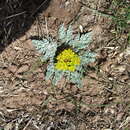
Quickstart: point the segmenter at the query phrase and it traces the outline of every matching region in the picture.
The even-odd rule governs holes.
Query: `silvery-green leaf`
[[[77,34],[75,38],[74,39],[75,41],[79,41],[80,39],[80,34]]]
[[[66,41],[64,42],[68,42],[72,40],[73,38],[73,33],[72,26],[69,26],[66,33],[66,39],[65,37]]]
[[[58,34],[59,38],[59,40],[62,40],[60,41],[64,43],[65,42],[66,43],[73,39],[73,31],[71,26],[70,26],[66,29],[64,26],[64,24],[60,26]]]
[[[39,52],[43,53],[44,49],[44,48],[48,43],[49,45],[49,41],[45,39],[41,40],[32,40],[33,45],[34,45]]]
[[[65,71],[65,78],[66,76],[67,80],[71,80],[70,79],[71,72],[69,71]]]
[[[82,87],[82,77],[83,77],[81,73],[78,73],[76,70],[75,72],[71,72],[71,74],[69,78],[71,82],[75,84],[79,87]]]
[[[78,34],[75,38],[71,40],[67,43],[65,43],[74,48],[78,46],[77,44],[79,44],[80,38],[80,34]]]
[[[64,74],[64,71],[56,70],[55,69],[54,75],[54,79],[53,77],[52,83],[55,85],[57,85],[58,81],[60,81]]]
[[[81,76],[85,71],[82,65],[80,65],[76,67],[76,71],[79,72],[80,72]]]
[[[52,44],[50,44],[46,46],[46,51],[44,55],[44,59],[46,60],[50,58],[54,58],[57,48],[57,44],[53,43],[55,44],[50,45]]]
[[[92,39],[92,33],[90,32],[91,33],[82,34],[80,37],[79,33],[74,39],[74,40],[69,41],[69,43],[67,43],[75,49],[75,51],[80,51],[78,50],[85,49],[87,46],[88,48],[88,46]]]
[[[54,58],[57,48],[57,44],[54,42],[53,42],[51,38],[49,39],[45,39],[45,38],[42,40],[32,40],[33,45],[34,45],[39,52],[43,54],[41,58],[42,58],[42,60],[46,61],[46,60]]]
[[[96,54],[88,51],[87,51],[85,52],[84,53],[84,54],[80,56],[81,62],[82,65],[90,63],[95,61],[95,58]]]
[[[65,42],[66,34],[66,30],[64,26],[64,24],[62,24],[59,29],[58,34],[59,41],[60,40],[63,42]]]
[[[45,79],[47,80],[52,79],[53,76],[55,72],[54,64],[52,63],[50,63],[47,67],[47,69]]]

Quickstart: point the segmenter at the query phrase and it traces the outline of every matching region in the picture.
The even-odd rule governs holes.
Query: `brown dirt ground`
[[[110,3],[105,0],[84,0],[84,2],[88,7],[81,5],[81,0],[52,0],[46,10],[41,13],[25,34],[10,44],[0,55],[0,130],[42,130],[125,130],[125,128],[130,129],[130,63],[130,58],[129,47],[126,48],[127,42],[127,38],[125,34],[122,34],[119,38],[112,33],[114,27],[113,23],[111,19],[94,13],[87,7],[94,8],[101,11],[107,11],[108,7],[110,7]],[[76,88],[76,86],[69,84],[64,88],[65,80],[60,81],[57,87],[53,87],[50,82],[46,82],[44,78],[44,72],[46,68],[46,64],[41,63],[39,59],[40,55],[31,44],[30,36],[37,36],[50,35],[56,38],[58,28],[61,23],[65,23],[67,27],[68,23],[72,23],[75,33],[79,32],[79,25],[83,25],[84,32],[89,31],[93,31],[93,41],[90,46],[91,49],[97,53],[97,59],[95,63],[89,65],[89,69],[85,78],[83,81],[84,87],[80,89]]]

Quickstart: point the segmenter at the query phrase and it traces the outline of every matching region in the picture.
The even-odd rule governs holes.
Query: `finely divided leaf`
[[[58,34],[59,40],[63,41],[64,43],[65,41],[66,33],[65,29],[66,30],[64,27],[64,24],[60,26]]]
[[[69,81],[75,84],[79,87],[82,87],[82,74],[76,71],[74,72],[72,72],[69,78],[71,80]]]
[[[64,24],[60,26],[58,34],[59,38],[59,41],[60,39],[63,44],[64,42],[67,43],[71,40],[73,39],[73,31],[71,26],[70,26],[66,29],[64,26]]]
[[[55,43],[50,39],[51,40],[45,39],[41,40],[32,40],[33,45],[34,45],[39,52],[43,54],[42,59],[42,60],[47,61],[45,60],[52,59],[53,58],[57,49],[57,44]]]
[[[55,71],[54,65],[55,64],[51,63],[47,66],[47,70],[45,79],[48,80],[53,78],[53,75]]]
[[[53,77],[52,83],[55,85],[57,85],[58,81],[60,81],[62,78],[64,74],[64,72],[59,70],[55,70],[54,75],[54,79]]]
[[[73,39],[73,33],[72,26],[69,26],[66,33],[66,41],[67,43]]]
[[[90,63],[95,61],[95,58],[96,54],[88,51],[87,52],[83,52],[85,53],[81,56],[80,55],[81,63],[82,65]]]
[[[85,49],[87,46],[88,48],[88,46],[92,39],[92,33],[90,32],[91,33],[82,34],[81,37],[79,33],[77,36],[73,39],[75,40],[71,40],[68,44],[74,48],[76,52],[77,51],[80,51],[78,50]]]

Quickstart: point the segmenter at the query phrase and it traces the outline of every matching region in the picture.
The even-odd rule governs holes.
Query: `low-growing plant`
[[[88,5],[86,3],[82,2],[81,1],[82,5],[83,5],[89,10],[97,15],[109,18],[113,20],[113,24],[115,25],[115,29],[114,33],[119,35],[123,33],[123,34],[125,33],[128,37],[128,43],[130,43],[130,39],[129,41],[130,37],[130,1],[128,0],[129,1],[125,0],[112,0],[111,3],[111,5],[109,9],[108,10],[110,13],[111,11],[111,14],[105,13],[101,11],[88,7]]]
[[[115,9],[111,9],[111,11],[113,14],[113,21],[115,24],[115,29],[118,33],[118,34],[126,32],[124,33],[127,34],[128,34],[128,43],[130,43],[129,38],[130,40],[130,1],[124,0],[113,0],[112,3],[112,4],[114,8]]]
[[[128,42],[130,45],[130,32],[129,30],[128,38]]]
[[[41,59],[43,62],[47,61],[48,65],[46,71],[46,80],[51,80],[53,85],[57,85],[58,81],[60,81],[63,76],[69,81],[74,84],[75,84],[79,87],[83,86],[82,85],[82,79],[83,79],[86,68],[86,64],[88,64],[95,61],[95,58],[96,54],[87,49],[87,48],[90,43],[92,39],[92,32],[87,33],[83,34],[78,34],[75,36],[73,35],[73,31],[71,26],[70,26],[67,28],[64,27],[64,25],[61,25],[58,32],[58,41],[56,41],[52,38],[51,37],[43,38],[40,40],[33,39],[32,42],[33,44],[40,53],[42,54]]]
[[[129,24],[130,20],[130,7],[127,7],[123,8],[119,9],[119,11],[117,11],[116,15],[115,13],[115,17],[118,19],[115,19],[115,21],[117,25],[117,31],[121,31],[119,32],[124,31],[126,31],[130,26],[129,27],[130,22]],[[119,12],[120,10],[120,14]]]

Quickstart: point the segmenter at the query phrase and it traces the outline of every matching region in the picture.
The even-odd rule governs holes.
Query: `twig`
[[[0,20],[0,21],[7,20],[7,19],[15,17],[23,14],[27,12],[25,11],[23,12],[11,15],[5,18]]]
[[[31,18],[43,5],[49,0],[44,0],[46,1],[43,1],[41,5],[31,14]]]
[[[29,125],[31,122],[33,118],[31,118],[27,123],[25,127],[24,126],[23,130],[26,130]]]

